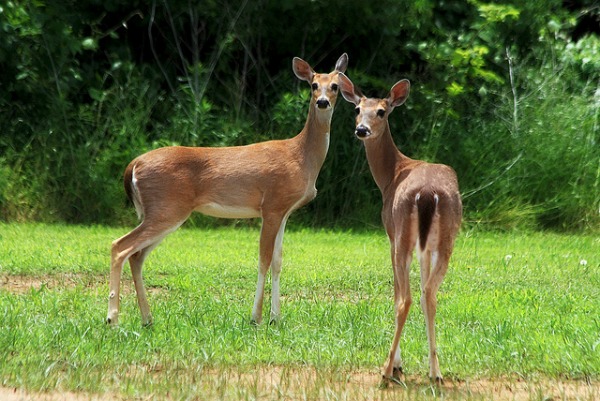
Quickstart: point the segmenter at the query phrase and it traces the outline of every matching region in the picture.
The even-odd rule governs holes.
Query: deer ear
[[[299,79],[309,82],[312,82],[313,77],[315,74],[314,70],[311,67],[307,62],[297,57],[294,57],[292,66],[295,74]]]
[[[351,81],[344,73],[340,72],[338,75],[338,81],[341,92],[345,100],[356,105],[358,105],[360,101],[360,96],[356,94],[354,86]]]
[[[337,71],[343,73],[346,71],[348,62],[348,57],[347,53],[343,53],[337,61],[335,67],[335,71]]]
[[[392,107],[396,107],[401,105],[405,102],[409,95],[410,89],[410,83],[407,79],[403,79],[395,84],[391,89],[388,96],[388,100],[391,106]]]

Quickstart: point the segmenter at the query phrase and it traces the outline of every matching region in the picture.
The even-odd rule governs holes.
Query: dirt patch
[[[257,384],[264,394],[270,395],[265,399],[281,399],[290,400],[307,399],[305,390],[310,389],[308,399],[321,400],[397,400],[429,400],[437,398],[449,400],[541,401],[575,400],[582,401],[593,401],[600,400],[600,382],[592,382],[543,378],[538,380],[526,380],[519,378],[503,378],[463,380],[446,379],[442,385],[434,385],[425,376],[408,376],[402,384],[383,383],[378,371],[322,373],[312,368],[297,370],[274,368],[262,371],[259,375],[263,379]],[[256,373],[242,374],[229,383],[236,387],[242,383],[256,383]]]
[[[108,288],[108,275],[65,273],[55,274],[39,276],[0,274],[0,291],[6,291],[15,294],[26,294],[35,291],[40,291],[44,289],[51,290],[61,290],[79,288],[95,289],[100,288]],[[122,295],[128,295],[135,291],[131,278],[121,278],[121,291]],[[162,288],[146,286],[146,289],[150,294],[162,292]]]
[[[590,382],[574,380],[542,378],[528,381],[518,378],[504,378],[461,380],[445,380],[444,384],[439,386],[433,385],[423,377],[407,377],[405,385],[394,384],[382,389],[380,376],[374,372],[348,372],[322,373],[313,368],[291,368],[271,367],[249,372],[224,371],[214,372],[205,370],[200,373],[201,380],[189,389],[165,395],[148,394],[139,396],[134,399],[153,400],[168,400],[183,399],[206,400],[229,399],[300,400],[304,399],[317,401],[338,400],[366,401],[371,400],[421,400],[442,399],[446,400],[545,401],[573,400],[582,401],[594,401],[600,399],[600,382]],[[94,394],[55,391],[43,393],[29,392],[20,389],[0,388],[0,400],[7,401],[107,401],[124,400],[128,398],[112,393],[100,395]]]
[[[0,387],[0,400],[5,401],[104,401],[115,400],[119,398],[104,396],[98,396],[86,394],[80,394],[69,392],[32,393],[17,389],[13,389]]]
[[[600,395],[600,383],[595,383],[583,381],[569,380],[556,380],[546,379],[527,381],[522,379],[502,378],[496,379],[487,379],[469,380],[458,382],[451,382],[444,386],[445,389],[462,394],[475,396],[483,399],[523,401],[536,400],[552,401],[565,400],[597,400]]]
[[[11,293],[22,294],[34,291],[39,291],[44,288],[51,289],[55,289],[74,288],[78,286],[91,286],[93,281],[97,285],[97,278],[94,279],[93,276],[87,276],[75,274],[58,274],[54,275],[35,276],[19,275],[0,275],[0,289]]]

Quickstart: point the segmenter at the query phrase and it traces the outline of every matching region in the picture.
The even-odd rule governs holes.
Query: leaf
[[[474,75],[481,78],[486,81],[492,83],[496,83],[500,84],[504,83],[504,80],[494,72],[480,68],[474,68],[473,71],[474,71]]]
[[[81,43],[84,50],[97,50],[98,46],[96,40],[90,37],[86,38],[81,42]]]
[[[509,18],[515,20],[519,19],[520,11],[514,7],[510,5],[496,4],[478,4],[478,10],[481,16],[489,22],[503,22]]]
[[[457,96],[464,92],[464,87],[456,82],[454,81],[452,84],[446,87],[446,90],[450,96]]]
[[[104,100],[106,96],[106,92],[104,91],[93,88],[90,88],[89,91],[88,91],[91,98],[99,102],[103,101]]]

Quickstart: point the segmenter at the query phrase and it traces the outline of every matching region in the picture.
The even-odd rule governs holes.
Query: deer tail
[[[417,207],[419,230],[419,243],[422,252],[425,248],[426,244],[436,210],[439,201],[439,197],[434,191],[423,191],[418,193],[417,194],[415,200]]]
[[[135,163],[130,163],[125,170],[124,175],[123,182],[125,191],[128,198],[133,204],[136,210],[139,219],[143,218],[143,210],[141,206],[141,202],[137,188],[137,179],[135,176]]]

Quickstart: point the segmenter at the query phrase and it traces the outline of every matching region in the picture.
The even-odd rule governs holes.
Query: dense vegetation
[[[600,224],[599,110],[600,106],[600,10],[595,0],[514,0],[503,2],[423,0],[340,1],[256,0],[150,1],[33,0],[4,2],[0,8],[0,218],[6,221],[56,221],[86,223],[132,224],[136,214],[126,205],[120,175],[132,157],[155,147],[171,144],[207,146],[239,145],[267,139],[292,137],[301,129],[306,115],[308,86],[293,76],[290,59],[299,55],[321,71],[329,71],[341,53],[350,55],[348,75],[368,95],[383,96],[399,78],[409,78],[413,85],[410,99],[390,120],[397,145],[410,156],[452,165],[459,174],[467,221],[488,226],[597,230]],[[330,151],[318,182],[319,196],[293,219],[311,225],[377,225],[380,195],[371,178],[360,144],[352,138],[352,107],[340,100],[334,115]]]

